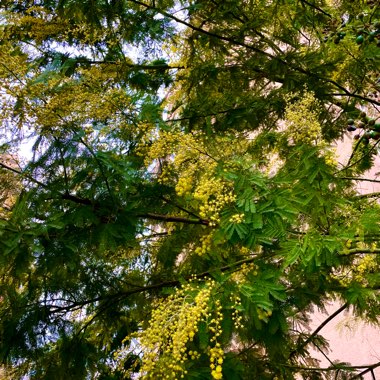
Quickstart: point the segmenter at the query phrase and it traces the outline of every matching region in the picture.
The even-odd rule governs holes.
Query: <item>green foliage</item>
[[[160,379],[264,379],[331,379],[329,371],[319,370],[310,350],[313,345],[327,351],[326,338],[303,327],[310,322],[310,311],[332,299],[341,302],[357,316],[376,324],[379,306],[379,207],[374,200],[379,194],[360,196],[355,189],[356,174],[365,178],[378,153],[379,97],[379,8],[371,2],[331,1],[165,1],[105,0],[3,1],[0,10],[0,100],[2,109],[0,139],[0,361],[11,378],[50,379]],[[356,133],[350,159],[339,163],[332,148],[338,138]],[[337,379],[343,369],[354,371],[345,364],[332,371]],[[32,151],[25,158],[25,145]]]

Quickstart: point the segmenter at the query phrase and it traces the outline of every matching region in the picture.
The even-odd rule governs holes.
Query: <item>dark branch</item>
[[[200,224],[208,226],[209,225],[209,221],[208,220],[198,219],[192,219],[181,217],[164,215],[160,214],[150,213],[144,213],[146,214],[141,214],[137,215],[138,217],[155,220],[170,222],[177,222],[189,224]]]
[[[190,211],[179,205],[175,202],[163,196],[160,196],[161,199],[165,202],[169,204],[173,205],[180,210],[198,219],[200,219],[198,215],[197,215],[191,211]]]
[[[364,135],[363,135],[355,147],[353,152],[346,166],[335,173],[335,174],[346,170],[356,165],[360,162],[366,157],[372,154],[372,153],[380,142],[380,140],[379,140],[374,144],[371,147],[369,151],[362,155],[359,159],[354,162],[350,164],[350,163],[357,148],[356,147],[360,145],[359,144]]]
[[[361,194],[356,197],[360,198],[364,198],[362,199],[369,198],[376,198],[380,197],[380,192],[375,192],[373,193]]]
[[[285,64],[286,62],[276,57],[269,53],[257,48],[257,47],[245,43],[240,41],[236,41],[235,39],[217,34],[201,28],[187,22],[165,11],[158,8],[142,2],[137,0],[127,0],[136,4],[144,7],[148,9],[152,9],[165,16],[179,23],[188,27],[193,30],[209,36],[223,41],[231,43],[231,44],[241,46],[273,59],[276,59]]]
[[[223,114],[227,114],[231,112],[242,111],[249,109],[246,107],[238,107],[236,108],[232,108],[225,110],[220,111],[216,111],[212,113],[205,114],[199,115],[201,114],[195,114],[190,116],[186,116],[178,118],[165,120],[166,123],[183,121],[188,120],[190,120],[196,118],[203,118],[215,116]]]
[[[380,362],[377,362],[377,363],[367,366],[367,369],[352,377],[351,380],[358,379],[362,379],[362,376],[365,374],[369,372],[372,372],[373,374],[373,369],[374,369],[380,366]],[[357,369],[362,367],[360,367],[358,365]],[[363,366],[362,368],[364,368]]]
[[[380,366],[380,362],[370,365],[363,365],[351,366],[336,364],[334,364],[334,367],[327,367],[323,368],[315,367],[308,367],[298,366],[284,365],[285,367],[301,371],[324,371],[322,372],[335,371],[340,369],[343,370],[349,370],[366,369],[366,370],[350,378],[350,380],[356,379],[360,378],[361,375],[370,371],[375,368],[379,367]]]
[[[97,65],[95,64],[104,65],[115,65],[120,64],[129,68],[133,70],[163,70],[184,69],[187,67],[185,66],[173,66],[169,64],[157,64],[153,65],[135,64],[131,64],[120,61],[95,60],[91,60],[79,59],[76,61],[79,63],[84,63],[92,65]]]
[[[319,11],[320,12],[324,14],[330,18],[332,18],[332,16],[328,13],[314,4],[312,4],[309,2],[305,0],[300,0],[305,4],[306,4],[312,8]]]
[[[48,188],[46,187],[48,186],[25,173],[19,170],[7,165],[2,162],[0,162],[0,167],[13,172],[19,175],[40,186],[44,188]]]
[[[340,179],[346,180],[359,181],[363,181],[376,183],[380,183],[380,180],[369,179],[367,178],[351,177],[337,177]]]
[[[380,254],[380,249],[350,249],[346,255],[346,256],[358,254]]]
[[[93,205],[93,203],[90,199],[82,198],[69,194],[70,193],[66,193],[61,195],[61,198],[65,200],[71,201],[75,203],[86,205]]]
[[[45,189],[49,189],[48,185],[45,184],[39,181],[27,174],[26,173],[0,162],[0,167],[4,167],[3,168],[13,172],[40,186]],[[71,201],[80,204],[88,205],[92,205],[94,203],[90,201],[92,200],[82,198],[72,195],[68,193],[59,193],[60,198],[62,199]]]
[[[315,329],[311,335],[298,346],[297,350],[291,352],[290,357],[295,356],[296,352],[300,350],[309,344],[322,329],[332,320],[349,306],[348,303],[345,303],[337,310],[332,314],[324,321],[319,325],[317,329]]]
[[[325,95],[334,96],[342,97],[343,96],[347,97],[352,97],[363,100],[372,104],[379,105],[380,105],[380,102],[379,102],[375,100],[364,96],[349,92],[349,91],[342,86],[341,86],[336,82],[331,80],[327,80],[327,82],[329,82],[335,85],[335,86],[345,92],[343,93],[330,93]]]
[[[176,222],[190,224],[200,224],[208,226],[210,221],[198,218],[192,219],[176,216],[165,215],[152,213],[146,213],[137,215],[138,217],[155,220],[170,222]],[[61,199],[70,201],[78,204],[89,205],[97,205],[92,201],[90,199],[78,197],[68,193],[58,193]],[[47,185],[37,180],[32,177],[27,175],[21,171],[11,167],[1,162],[0,161],[0,166],[17,174],[24,177],[33,182],[46,189],[48,189]]]
[[[184,282],[179,280],[172,280],[144,286],[132,285],[135,288],[125,291],[101,296],[88,300],[78,301],[68,305],[58,306],[60,305],[43,305],[52,312],[66,312],[80,309],[84,306],[101,301],[111,301],[118,302],[132,295],[160,289],[180,286]],[[185,276],[183,280],[187,281],[196,279],[200,280],[211,277],[215,273],[226,272],[230,270],[234,270],[244,264],[250,263],[257,259],[257,256],[252,256],[247,259],[240,260],[228,265],[223,266],[211,271],[207,271],[194,275]]]

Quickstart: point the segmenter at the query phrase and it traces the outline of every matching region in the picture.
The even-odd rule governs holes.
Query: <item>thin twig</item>
[[[301,371],[321,371],[326,372],[331,371],[335,371],[338,369],[347,370],[351,370],[364,369],[366,370],[362,372],[359,374],[353,376],[355,377],[351,377],[350,380],[357,379],[361,377],[364,374],[380,366],[380,362],[370,365],[365,365],[349,366],[337,364],[335,364],[335,367],[321,367],[323,368],[315,367],[306,367],[300,366],[284,365],[284,367]]]
[[[314,4],[312,4],[309,2],[305,0],[302,0],[300,1],[306,4],[314,9],[319,11],[320,12],[324,14],[330,18],[332,18],[332,16],[328,13],[319,7]]]
[[[380,197],[380,192],[375,192],[373,193],[361,194],[356,197],[359,198],[363,198],[363,199],[367,198],[371,198]]]
[[[352,177],[338,177],[338,179],[348,180],[357,181],[363,181],[375,183],[380,183],[380,180],[368,179],[369,178]]]
[[[27,174],[19,170],[7,165],[2,162],[0,162],[0,167],[2,167],[19,175],[40,186],[44,188],[48,188],[48,186]]]

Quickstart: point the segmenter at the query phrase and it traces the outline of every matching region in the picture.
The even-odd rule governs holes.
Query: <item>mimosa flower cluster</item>
[[[199,357],[199,352],[189,349],[188,344],[192,342],[198,331],[198,326],[201,321],[206,321],[209,317],[211,308],[210,298],[215,285],[215,281],[211,280],[202,285],[192,282],[184,285],[173,294],[163,301],[153,310],[149,325],[146,329],[134,336],[139,342],[144,353],[142,367],[140,372],[144,379],[177,379],[184,378],[187,372],[185,364],[187,360],[193,360]],[[219,333],[220,323],[214,322],[215,336]]]
[[[300,143],[304,143],[312,145],[318,145],[322,139],[322,132],[320,123],[318,119],[318,107],[320,107],[312,92],[305,91],[298,95],[300,99],[293,102],[289,97],[285,115],[285,119],[286,131],[289,137],[295,144]],[[297,94],[293,94],[294,97]]]
[[[215,318],[211,319],[209,323],[209,330],[213,333],[213,337],[210,339],[210,343],[213,345],[210,349],[209,356],[210,354],[210,363],[211,375],[214,380],[219,380],[223,378],[222,371],[222,366],[224,358],[224,352],[219,343],[218,339],[222,332],[221,326],[221,322],[223,318],[221,302],[218,299],[215,303],[216,309],[216,314]]]

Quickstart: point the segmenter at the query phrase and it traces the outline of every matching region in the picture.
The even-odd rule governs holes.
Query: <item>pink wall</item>
[[[380,327],[366,324],[362,321],[355,319],[350,311],[346,310],[337,316],[320,331],[320,335],[324,336],[330,343],[330,351],[327,355],[331,361],[349,362],[352,365],[368,365],[380,362]],[[343,165],[347,163],[352,151],[352,133],[346,133],[343,140],[338,142],[337,146],[337,150],[339,157],[338,161]],[[313,319],[310,327],[312,332],[330,315],[336,311],[342,305],[336,302],[326,305],[327,314],[317,311],[313,312]],[[357,188],[359,193],[363,194],[375,192],[380,192],[380,183],[362,182],[357,182]],[[369,172],[362,176],[363,178],[376,179],[380,179],[380,158],[378,154],[375,160],[375,165]],[[321,367],[329,367],[331,364],[319,351],[315,351],[315,357],[319,359]],[[380,366],[374,370],[375,378],[380,380]],[[365,379],[374,379],[372,375],[369,373],[364,376]]]
[[[352,313],[348,311],[344,311],[337,316],[320,331],[320,334],[329,340],[330,344],[330,352],[327,353],[328,358],[332,361],[348,362],[352,365],[368,365],[380,362],[380,328],[366,324],[353,317]],[[310,327],[313,332],[325,319],[339,308],[341,304],[334,302],[326,306],[327,314],[317,311],[313,313],[313,320]],[[321,367],[328,367],[332,365],[329,362],[320,352],[315,350],[315,357],[319,359]],[[380,366],[373,371],[377,379],[380,379]],[[369,373],[364,375],[364,379],[373,379],[372,375]]]

